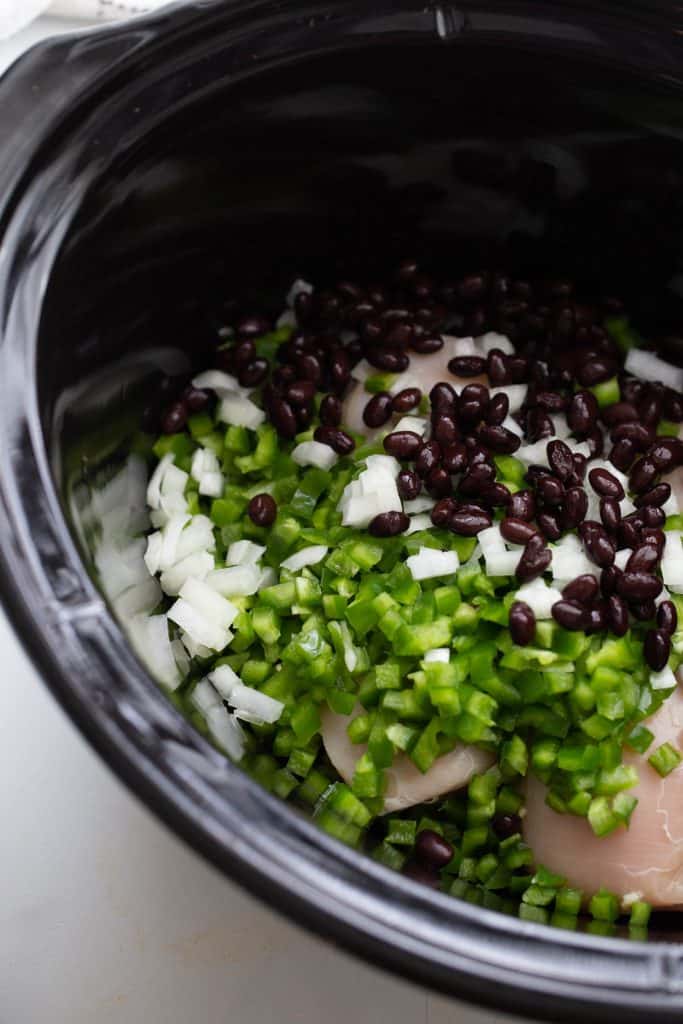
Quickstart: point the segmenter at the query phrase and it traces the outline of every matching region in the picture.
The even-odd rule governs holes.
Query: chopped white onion
[[[203,390],[207,389],[212,390],[221,398],[234,394],[242,394],[244,390],[239,384],[238,380],[233,376],[218,370],[212,369],[203,372],[193,379],[192,384],[195,388]]]
[[[520,438],[524,439],[524,430],[511,415],[507,415],[503,421],[502,426],[506,429]]]
[[[284,709],[283,703],[262,693],[255,689],[239,682],[232,689],[228,698],[230,705],[242,711],[258,716],[263,722],[272,723],[279,719]]]
[[[266,550],[265,546],[258,545],[248,540],[242,540],[230,543],[226,556],[226,564],[229,566],[235,565],[254,564],[260,560]]]
[[[147,541],[147,548],[144,556],[144,560],[150,575],[155,576],[160,568],[160,562],[163,545],[163,536],[161,532],[157,531],[148,536]]]
[[[222,473],[210,471],[203,473],[199,482],[198,490],[200,495],[211,497],[219,497],[223,494],[224,486],[224,478]]]
[[[374,375],[377,371],[367,360],[361,359],[351,371],[352,378],[362,384],[363,384],[368,377]]]
[[[436,662],[441,663],[448,663],[450,659],[450,650],[447,648],[436,648],[426,652],[424,656],[423,661],[427,663],[432,663]]]
[[[190,696],[190,700],[196,709],[205,717],[212,708],[222,706],[222,702],[220,697],[210,682],[206,679],[201,679],[195,686]]]
[[[625,362],[625,369],[642,380],[653,382],[660,382],[677,391],[683,390],[683,369],[663,360],[653,353],[642,349],[632,348],[627,354]]]
[[[661,573],[664,584],[675,593],[679,592],[678,588],[683,587],[683,547],[681,541],[681,532],[677,530],[672,530],[665,533],[665,543],[661,561]]]
[[[547,447],[548,443],[547,439],[542,439],[532,444],[526,445],[521,445],[515,453],[515,457],[528,466],[533,465],[537,465],[548,466],[548,462]]]
[[[673,688],[677,686],[677,680],[675,674],[667,664],[660,672],[650,672],[650,683],[652,690],[660,690]]]
[[[297,325],[297,319],[295,314],[291,309],[287,309],[279,316],[276,322],[276,328],[289,327],[295,328]]]
[[[614,560],[614,565],[619,569],[623,571],[625,569],[630,557],[633,552],[629,549],[623,549],[616,552]]]
[[[208,675],[208,678],[220,695],[227,700],[230,696],[234,687],[241,683],[240,678],[229,665],[225,664],[219,666]]]
[[[508,397],[509,407],[509,414],[512,415],[519,412],[526,398],[527,392],[527,385],[523,384],[516,385],[498,386],[491,389],[492,397],[500,393],[504,394]]]
[[[231,625],[238,613],[238,609],[229,601],[219,594],[204,582],[191,578],[186,581],[180,592],[180,597],[186,601],[202,615],[209,622],[214,626],[221,629],[227,629]]]
[[[286,303],[288,307],[293,308],[296,300],[299,294],[304,294],[311,295],[314,291],[314,285],[303,279],[297,278],[290,287],[286,297]]]
[[[231,716],[224,707],[220,706],[211,709],[206,716],[206,720],[211,736],[220,747],[233,759],[238,761],[242,758],[246,743],[245,734],[232,714]]]
[[[403,509],[406,514],[412,515],[431,510],[436,505],[436,499],[429,496],[430,495],[423,494],[414,499],[404,501],[403,505]]]
[[[338,462],[338,456],[330,446],[314,440],[310,440],[301,443],[295,447],[291,454],[291,458],[297,465],[304,466],[310,465],[324,470],[328,470]]]
[[[562,593],[557,589],[546,584],[541,577],[521,586],[515,595],[515,600],[525,602],[532,610],[537,620],[552,618],[552,606],[557,602],[562,600]]]
[[[177,596],[188,579],[193,578],[203,580],[214,567],[214,560],[212,555],[207,552],[201,551],[189,555],[162,573],[160,580],[164,592],[170,596]]]
[[[265,412],[248,398],[238,394],[230,394],[223,398],[219,406],[218,417],[221,421],[236,426],[242,426],[254,430],[266,420]]]
[[[183,494],[189,478],[188,474],[173,464],[170,464],[167,468],[162,480],[160,490],[162,497],[178,494]]]
[[[520,551],[495,550],[485,560],[485,567],[487,576],[511,576],[515,574],[520,558]]]
[[[258,592],[261,575],[261,570],[254,564],[246,564],[213,570],[207,574],[206,583],[224,597],[243,596],[249,596]]]
[[[415,433],[420,437],[424,437],[429,426],[429,422],[426,418],[422,417],[408,415],[401,418],[396,425],[392,428],[392,432],[407,431]]]
[[[198,658],[205,660],[211,656],[213,652],[211,648],[195,640],[187,632],[181,632],[181,641],[182,645],[189,655],[190,658]],[[225,647],[232,637],[231,632],[227,630]]]
[[[278,577],[274,568],[270,567],[266,567],[261,570],[259,578],[258,587],[258,591],[274,585],[278,582]]]
[[[571,431],[568,424],[566,416],[563,414],[557,414],[550,417],[554,430],[554,434],[557,439],[565,440],[571,437]],[[573,445],[569,446],[573,449]]]
[[[581,575],[595,573],[596,567],[589,559],[577,535],[569,533],[555,545],[551,546],[552,556],[551,570],[554,580],[571,580]]]
[[[182,531],[179,538],[176,549],[176,561],[183,559],[189,555],[201,551],[213,552],[215,548],[215,539],[212,521],[205,515],[195,515]]]
[[[485,356],[493,349],[498,349],[506,354],[514,354],[515,350],[513,344],[507,336],[494,332],[488,332],[478,339],[478,344],[482,354]]]
[[[167,469],[174,461],[174,455],[171,453],[166,453],[159,462],[154,471],[149,481],[147,488],[146,497],[147,505],[154,510],[159,509],[161,493],[160,490],[162,481]]]
[[[381,472],[387,475],[391,480],[395,480],[401,468],[400,463],[392,456],[380,454],[367,456],[366,463],[366,470],[375,473]]]
[[[226,647],[231,637],[230,630],[219,626],[210,620],[185,599],[179,597],[168,611],[168,618],[177,624],[188,638],[195,644],[212,651],[220,651]],[[193,656],[198,653],[195,647],[194,649],[186,645]]]
[[[171,517],[166,525],[163,529],[163,541],[161,550],[159,556],[159,568],[162,572],[175,564],[179,557],[178,551],[181,534],[185,526],[190,520],[190,516],[186,514],[179,514]]]
[[[144,613],[151,613],[158,605],[162,596],[161,588],[155,579],[149,578],[127,589],[116,598],[113,603],[117,616],[126,624],[131,618]]]
[[[316,565],[325,558],[329,549],[324,545],[312,545],[302,549],[294,554],[290,556],[281,563],[281,567],[295,573],[300,569],[310,565]]]
[[[378,515],[390,511],[402,511],[402,504],[396,485],[395,478],[399,470],[399,463],[391,456],[376,455],[368,457],[366,463],[367,467],[355,481],[351,481],[345,488],[339,503],[343,525],[364,528]]]
[[[414,580],[421,580],[451,575],[456,572],[460,564],[457,552],[453,551],[441,551],[421,546],[417,554],[407,558],[406,563]]]
[[[411,517],[409,525],[403,535],[406,536],[418,532],[429,529],[433,526],[430,515],[426,513],[421,513]]]
[[[477,538],[485,558],[491,553],[498,551],[506,551],[505,541],[498,526],[494,525],[479,532]]]
[[[586,459],[590,460],[592,455],[591,448],[588,442],[584,441],[577,443],[572,444],[572,453],[583,455]]]
[[[150,616],[140,615],[131,620],[130,628],[134,646],[138,654],[152,675],[170,691],[174,691],[180,685],[182,678],[177,665],[172,644],[169,637],[167,617],[163,615]]]
[[[453,357],[474,356],[478,356],[481,354],[479,346],[475,342],[473,337],[449,337]],[[448,340],[445,337],[444,341]]]

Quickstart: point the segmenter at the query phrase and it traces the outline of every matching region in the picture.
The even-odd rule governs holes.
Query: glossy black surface
[[[642,944],[562,933],[500,916],[427,891],[338,845],[261,789],[204,742],[181,718],[138,663],[93,582],[98,530],[88,498],[125,453],[131,433],[165,370],[174,374],[205,362],[224,303],[239,295],[277,311],[283,286],[298,272],[320,282],[346,268],[371,272],[408,253],[457,272],[482,265],[575,275],[586,289],[622,293],[641,325],[679,352],[683,141],[682,43],[674,4],[492,2],[457,7],[406,3],[193,4],[127,26],[43,45],[19,62],[0,83],[0,231],[0,587],[13,622],[58,697],[93,743],[134,790],[200,851],[271,903],[370,959],[461,997],[552,1019],[602,1020],[610,1011],[625,1021],[678,1020],[683,1009],[683,956],[678,945]],[[676,938],[676,924],[655,936]]]

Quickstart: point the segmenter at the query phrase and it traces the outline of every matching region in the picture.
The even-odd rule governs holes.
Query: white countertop
[[[276,916],[223,878],[163,827],[117,780],[89,748],[43,686],[0,612],[0,646],[3,704],[0,720],[0,797],[2,888],[0,903],[0,1024],[212,1024],[229,1020],[239,1024],[371,1024],[502,1024],[504,1017],[473,1010],[431,995],[364,965]],[[45,17],[12,41],[0,43],[0,70],[25,48],[51,32],[65,29],[65,23]]]

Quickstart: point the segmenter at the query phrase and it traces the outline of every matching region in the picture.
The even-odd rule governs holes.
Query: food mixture
[[[573,929],[584,913],[590,930],[609,934],[624,914],[634,936],[643,935],[652,907],[683,907],[683,700],[675,678],[683,653],[677,618],[683,610],[683,519],[679,513],[683,371],[647,346],[616,299],[577,295],[570,281],[528,282],[488,272],[440,283],[406,260],[383,286],[343,281],[321,291],[297,279],[278,322],[240,310],[218,334],[214,365],[184,384],[161,410],[147,497],[151,523],[144,562],[164,593],[152,617],[140,616],[134,628],[149,666],[200,730],[273,793],[308,810],[321,828],[412,878],[474,904]]]

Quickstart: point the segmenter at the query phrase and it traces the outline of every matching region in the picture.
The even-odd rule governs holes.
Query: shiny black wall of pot
[[[174,709],[138,663],[96,586],[91,550],[98,523],[86,522],[80,493],[125,452],[145,405],[153,400],[163,374],[206,364],[226,302],[236,295],[278,311],[283,290],[296,273],[320,283],[344,273],[376,274],[407,253],[456,274],[479,265],[574,276],[588,292],[615,292],[627,298],[638,325],[666,341],[670,355],[681,362],[681,223],[683,219],[683,47],[674,4],[567,3],[474,1],[460,7],[406,3],[193,3],[119,28],[46,43],[21,60],[0,83],[0,231],[0,587],[11,618],[53,690],[83,731],[129,785],[195,847],[272,904],[370,959],[458,996],[544,1018],[599,1020],[610,1010],[626,1021],[678,1019],[683,1008],[683,957],[677,944],[635,943],[565,933],[506,918],[423,890],[334,842],[270,796],[206,744]],[[656,938],[677,939],[664,921]]]

